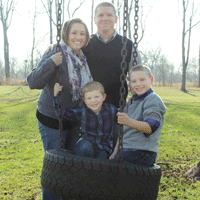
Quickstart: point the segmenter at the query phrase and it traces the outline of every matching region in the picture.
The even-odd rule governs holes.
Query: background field
[[[26,86],[0,86],[0,146],[1,150],[0,159],[0,199],[16,199],[41,200],[40,177],[43,157],[44,153],[35,115],[36,109],[36,101],[40,92],[39,90],[31,90]],[[158,155],[157,163],[162,167],[162,176],[159,193],[158,200],[187,199],[195,200],[199,199],[200,193],[200,182],[195,180],[190,180],[183,177],[183,175],[188,169],[199,161],[200,150],[199,145],[200,135],[199,131],[200,127],[200,88],[188,88],[188,93],[183,93],[177,88],[153,87],[154,91],[161,96],[167,108],[165,122],[160,141],[160,152]]]

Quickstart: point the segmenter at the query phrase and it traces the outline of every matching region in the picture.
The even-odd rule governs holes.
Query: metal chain
[[[62,9],[61,11],[62,0],[58,0],[58,4],[57,21],[57,41],[56,52],[60,52],[61,50],[60,42],[61,40],[61,17]],[[60,143],[60,148],[62,148],[64,144],[63,137],[63,117],[62,112],[61,97],[62,93],[60,91],[59,96],[59,101],[58,105],[59,115],[59,127]],[[60,69],[58,66],[57,71],[57,76],[59,84],[60,84]]]
[[[125,101],[126,87],[125,89],[126,76],[125,72],[127,68],[126,58],[127,56],[127,47],[126,49],[127,41],[127,36],[126,38],[127,33],[128,11],[128,0],[124,0],[124,5],[123,28],[122,46],[122,50],[121,52],[122,58],[121,67],[122,73],[120,77],[121,86],[120,89],[120,103],[119,101],[120,112],[124,112],[123,111],[125,105]],[[120,125],[119,141],[118,154],[119,154],[118,159],[119,162],[122,162],[123,159],[121,154],[123,147],[123,125]]]
[[[134,27],[134,33],[133,37],[134,35],[134,38],[133,49],[134,47],[133,56],[134,59],[132,65],[133,66],[137,65],[137,61],[138,51],[137,53],[138,45],[138,41],[137,43],[138,35],[138,31],[137,33],[138,29],[138,22],[139,16],[138,18],[139,4],[138,6],[139,0],[135,0],[135,14],[134,18],[135,22]]]
[[[123,109],[125,105],[125,94],[126,90],[124,85],[126,81],[126,76],[125,72],[127,68],[126,58],[127,56],[127,47],[126,49],[127,41],[127,31],[128,13],[128,0],[124,0],[124,7],[123,26],[123,32],[122,45],[123,45],[121,53],[122,57],[121,67],[122,73],[120,77],[121,84],[120,91],[120,100],[119,104],[120,108],[120,112],[123,112]],[[138,32],[138,13],[139,9],[138,2],[140,0],[135,0],[135,13],[134,20],[135,18],[134,33],[134,38],[133,49],[134,47],[133,56],[134,60],[133,61],[133,66],[137,65],[137,60],[138,52],[137,54],[138,42],[137,44],[138,35],[137,30]],[[123,125],[120,125],[119,141],[118,154],[119,154],[118,159],[119,162],[122,162],[123,158],[122,159],[123,141]]]

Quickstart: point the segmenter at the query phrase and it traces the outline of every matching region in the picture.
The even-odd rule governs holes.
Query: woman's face
[[[77,54],[78,54],[81,48],[85,45],[86,41],[86,30],[84,25],[80,23],[74,23],[72,26],[70,31],[69,34],[68,44],[73,51]]]

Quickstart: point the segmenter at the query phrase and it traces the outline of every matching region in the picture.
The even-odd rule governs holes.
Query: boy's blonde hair
[[[133,67],[129,70],[129,73],[128,80],[130,80],[130,76],[133,72],[138,71],[144,71],[149,77],[153,76],[151,70],[148,66],[140,64],[138,65],[137,65]]]
[[[89,83],[85,84],[82,90],[83,99],[85,94],[85,93],[90,92],[95,90],[99,90],[102,94],[103,96],[105,94],[105,90],[103,86],[100,82],[94,81],[90,81],[92,82],[87,82]]]

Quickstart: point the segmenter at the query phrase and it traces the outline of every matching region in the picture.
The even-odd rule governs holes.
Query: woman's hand
[[[57,66],[61,64],[62,62],[62,53],[60,52],[57,53],[51,56],[51,58],[56,65]]]
[[[57,96],[60,91],[62,91],[63,86],[62,85],[61,87],[59,83],[55,83],[54,88],[54,96]]]

